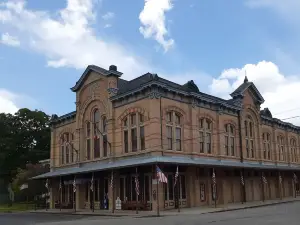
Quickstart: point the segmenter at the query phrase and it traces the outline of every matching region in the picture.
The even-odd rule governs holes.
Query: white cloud
[[[12,37],[9,33],[5,33],[1,35],[1,39],[0,43],[10,46],[11,46],[15,47],[20,46],[20,42],[18,38],[19,37],[13,36]]]
[[[46,11],[40,11],[29,9],[23,0],[17,2],[11,1],[0,4],[0,31],[1,29],[1,23],[18,31],[18,36],[24,37],[24,40],[29,40],[28,43],[22,43],[23,45],[46,56],[48,66],[57,67],[71,67],[79,69],[83,69],[90,64],[95,64],[105,68],[112,64],[117,65],[119,70],[124,72],[124,78],[129,79],[136,77],[151,68],[145,61],[133,53],[123,45],[114,42],[110,39],[96,36],[96,33],[92,26],[96,18],[96,14],[93,10],[95,8],[96,0],[68,0],[65,8],[53,13]]]
[[[9,113],[13,114],[18,111],[19,108],[17,106],[15,102],[17,97],[18,97],[17,95],[4,89],[0,89],[0,113]]]
[[[273,10],[280,15],[285,19],[289,20],[292,22],[296,21],[295,20],[299,22],[300,20],[300,13],[299,15],[300,7],[300,1],[296,0],[250,0],[246,0],[246,5],[251,8],[267,8]]]
[[[144,38],[152,38],[156,40],[164,49],[165,52],[169,50],[174,44],[174,40],[170,39],[166,40],[166,36],[168,35],[168,31],[166,27],[165,20],[165,13],[173,8],[172,0],[145,0],[145,4],[143,9],[139,16],[140,21],[142,25],[139,29]]]
[[[113,25],[110,24],[107,24],[103,27],[105,28],[109,28]]]
[[[284,119],[296,116],[300,116],[300,103],[299,99],[300,93],[300,76],[291,76],[282,74],[277,65],[271,62],[262,61],[256,64],[248,64],[240,68],[233,68],[225,70],[222,73],[217,79],[214,79],[210,87],[212,93],[225,98],[229,98],[229,94],[235,90],[243,81],[246,73],[247,74],[248,80],[253,82],[264,98],[265,102],[262,106],[262,108],[267,107],[270,109],[273,116],[282,119]],[[300,126],[300,118],[289,119],[284,121],[288,122],[292,122]]]
[[[107,13],[102,16],[102,17],[104,20],[108,20],[114,18],[115,14],[112,12],[107,12]]]

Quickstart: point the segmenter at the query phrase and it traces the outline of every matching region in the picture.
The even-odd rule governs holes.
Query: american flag
[[[139,196],[140,192],[139,194],[139,184],[138,175],[136,175],[135,178],[135,187],[137,196]]]
[[[293,176],[294,182],[297,183],[298,183],[298,178],[296,174],[294,172]]]
[[[280,173],[279,175],[279,181],[281,185],[282,183],[282,178]]]
[[[167,178],[164,174],[157,165],[156,167],[157,177],[159,182],[164,183],[168,183]]]
[[[268,183],[266,177],[264,176],[264,172],[262,175],[262,179],[263,183],[267,184]]]
[[[76,178],[74,176],[73,187],[73,191],[75,194],[76,190]]]
[[[175,174],[175,178],[174,185],[175,187],[178,179],[179,173],[178,167],[177,165],[176,173]]]
[[[93,193],[94,180],[94,175],[93,173],[91,181],[90,189]]]
[[[111,175],[110,187],[113,188],[113,183],[114,179],[113,172],[112,170]]]
[[[245,184],[245,183],[242,171],[241,172],[241,183],[243,187]]]
[[[216,178],[215,171],[213,169],[212,180],[214,187],[216,184]]]
[[[60,177],[59,190],[63,189],[62,188],[62,181]]]
[[[47,178],[45,185],[46,188],[49,189],[49,182]]]

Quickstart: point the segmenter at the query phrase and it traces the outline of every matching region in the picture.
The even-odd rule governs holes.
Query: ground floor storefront
[[[186,208],[224,205],[232,203],[237,203],[257,201],[262,201],[300,196],[299,183],[296,178],[300,176],[299,172],[286,170],[285,171],[273,170],[250,169],[223,167],[204,167],[184,165],[168,164],[157,164],[167,179],[166,183],[158,182],[156,164],[151,165],[142,165],[116,169],[89,172],[77,174],[72,174],[53,177],[48,179],[50,196],[50,208],[82,210],[82,209],[95,210],[133,210],[137,209],[146,211],[167,210],[179,208]],[[178,167],[178,176],[175,175]]]

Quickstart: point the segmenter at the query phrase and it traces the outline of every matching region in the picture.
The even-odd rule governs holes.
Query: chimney
[[[117,71],[117,66],[113,65],[110,65],[109,67],[109,71]]]

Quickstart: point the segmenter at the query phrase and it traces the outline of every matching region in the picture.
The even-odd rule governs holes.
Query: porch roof
[[[185,165],[206,166],[225,167],[229,167],[255,169],[264,169],[300,171],[300,166],[285,164],[266,163],[246,161],[242,162],[235,160],[223,160],[215,159],[211,158],[201,157],[177,156],[140,156],[138,157],[134,157],[109,161],[103,161],[84,163],[75,166],[63,168],[57,168],[53,171],[31,178],[34,179],[42,179],[62,176],[79,174],[106,170],[111,169],[117,169],[121,168],[137,166],[142,165],[147,165],[159,163],[172,164]]]

